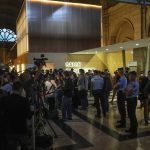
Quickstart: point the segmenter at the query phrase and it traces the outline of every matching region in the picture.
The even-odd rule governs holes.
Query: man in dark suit
[[[27,99],[21,96],[21,94],[23,90],[23,88],[20,82],[18,81],[13,84],[13,94],[10,95],[5,97],[1,98],[0,103],[0,110],[1,120],[2,122],[0,123],[2,127],[2,134],[5,140],[3,145],[3,149],[6,150],[13,150],[12,144],[17,143],[15,146],[20,145],[22,150],[27,150],[26,138],[27,132],[27,119],[31,116],[29,103]]]

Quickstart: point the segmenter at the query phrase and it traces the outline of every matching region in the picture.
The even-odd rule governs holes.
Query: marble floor
[[[135,150],[149,150],[150,148],[150,126],[144,126],[143,115],[143,110],[141,109],[137,109],[138,123],[139,123],[138,138],[132,139],[128,138],[128,137],[127,133],[126,135],[123,129],[119,130],[115,128],[115,123],[119,116],[118,115],[116,101],[112,104],[110,104],[110,110],[106,118],[104,118],[98,119],[94,117],[95,115],[96,109],[92,106],[93,102],[93,98],[89,99],[89,105],[88,110],[85,111],[81,110],[75,110],[73,117],[73,120],[64,122],[60,120],[50,121],[49,121],[57,133],[58,137],[54,139],[54,143],[52,147],[47,149],[48,150],[128,150],[126,149]]]

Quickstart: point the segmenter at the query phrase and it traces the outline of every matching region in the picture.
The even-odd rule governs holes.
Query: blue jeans
[[[59,106],[61,106],[62,102],[62,100],[63,94],[61,90],[57,90],[56,93],[56,98]]]
[[[64,96],[62,100],[62,119],[72,119],[72,97],[68,97]]]

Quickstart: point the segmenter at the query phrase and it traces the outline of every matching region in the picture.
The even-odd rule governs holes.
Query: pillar
[[[126,67],[126,56],[124,48],[122,51],[122,60],[124,71]]]
[[[150,44],[147,48],[146,59],[146,63],[145,67],[146,65],[145,69],[145,73],[147,76],[147,74],[150,69]]]

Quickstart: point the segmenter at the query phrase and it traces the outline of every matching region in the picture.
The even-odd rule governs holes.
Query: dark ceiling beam
[[[60,1],[67,2],[80,3],[87,4],[100,5],[100,0],[53,0],[56,1]]]
[[[1,5],[2,4],[6,4],[9,5],[18,6],[22,5],[23,1],[24,0],[0,0]]]

